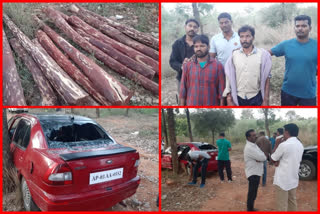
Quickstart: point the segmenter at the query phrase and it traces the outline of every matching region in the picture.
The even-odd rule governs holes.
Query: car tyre
[[[308,160],[302,160],[300,164],[299,173],[300,180],[311,180],[315,178],[316,174],[316,168],[313,162]]]
[[[22,177],[21,184],[21,189],[23,201],[24,206],[27,212],[28,211],[40,211],[40,210],[36,204],[35,204],[33,200],[30,192],[26,181],[24,177]]]

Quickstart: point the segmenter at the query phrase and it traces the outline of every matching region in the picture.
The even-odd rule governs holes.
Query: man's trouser
[[[231,164],[230,160],[218,160],[218,170],[221,182],[222,181],[224,180],[224,175],[223,170],[225,166],[226,168],[226,169],[228,180],[232,180]]]
[[[296,188],[286,191],[280,188],[279,186],[275,185],[276,193],[276,201],[277,211],[297,211],[296,192]]]
[[[249,184],[248,188],[247,205],[247,211],[254,211],[254,202],[256,198],[259,185],[260,180],[260,176],[256,175],[251,175],[253,176],[248,177]]]
[[[197,180],[199,167],[201,166],[201,184],[205,184],[206,174],[208,162],[208,159],[207,158],[203,158],[203,160],[198,160],[193,169],[193,181],[195,184]]]
[[[263,172],[262,181],[262,185],[265,186],[266,185],[267,171],[267,161],[268,160],[264,161],[263,166]]]

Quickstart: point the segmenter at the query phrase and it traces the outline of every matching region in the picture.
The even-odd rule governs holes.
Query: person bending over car
[[[203,188],[205,185],[206,174],[208,163],[208,162],[211,157],[207,152],[201,151],[189,151],[186,157],[187,157],[187,159],[190,164],[191,170],[193,173],[193,178],[192,182],[188,183],[190,185],[195,185],[197,182],[198,172],[200,165],[201,167],[201,181],[200,188]]]

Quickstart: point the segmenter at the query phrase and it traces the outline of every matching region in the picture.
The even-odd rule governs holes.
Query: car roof
[[[33,114],[28,113],[19,114],[22,116],[32,116],[36,118],[40,121],[44,121],[53,120],[57,121],[58,120],[62,121],[69,120],[72,118],[75,120],[73,121],[80,121],[95,122],[91,119],[86,117],[76,115],[66,114],[57,114],[51,113],[53,114],[47,113],[31,113]]]

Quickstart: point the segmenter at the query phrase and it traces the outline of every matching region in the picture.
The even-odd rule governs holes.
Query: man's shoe
[[[224,180],[220,180],[221,185],[223,182],[224,184]]]
[[[250,212],[251,211],[258,211],[258,209],[254,208],[252,209],[254,210],[246,210]]]
[[[205,186],[205,184],[200,184],[200,188],[204,188]]]
[[[228,183],[232,183],[233,181],[232,180],[228,180]]]
[[[189,182],[188,185],[195,185],[197,183],[195,182],[191,181],[193,182]]]

